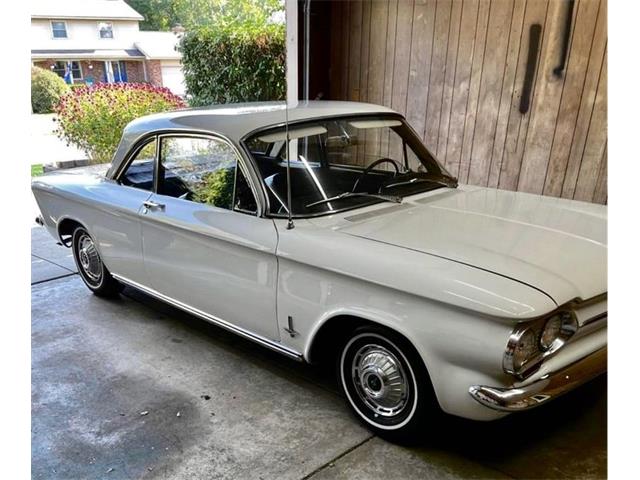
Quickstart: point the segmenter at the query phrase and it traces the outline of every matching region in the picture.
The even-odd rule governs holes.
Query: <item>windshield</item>
[[[291,189],[291,209],[294,216],[312,216],[350,209],[385,201],[401,201],[402,197],[444,187],[456,187],[456,182],[432,156],[412,130],[397,116],[360,117],[325,119],[291,125],[288,130]],[[255,160],[269,196],[270,214],[277,216],[287,216],[287,131],[283,127],[259,132],[244,142]]]

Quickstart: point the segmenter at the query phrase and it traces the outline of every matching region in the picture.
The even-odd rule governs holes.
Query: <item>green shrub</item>
[[[286,87],[285,74],[285,34],[283,25],[269,24],[265,25],[204,26],[187,32],[180,42],[187,94],[191,96],[190,104],[196,106],[227,103],[258,101],[281,100],[285,98]]]
[[[34,113],[49,113],[53,112],[55,106],[58,102],[61,96],[69,92],[69,87],[62,78],[52,71],[37,67],[31,67],[31,97],[32,109]]]
[[[203,175],[201,186],[195,189],[193,200],[200,203],[204,203],[223,208],[232,208],[235,173],[235,169],[228,169],[223,168]]]
[[[68,94],[62,97],[55,110],[58,115],[58,127],[55,131],[60,138],[86,152],[90,159],[95,163],[108,162],[116,150],[125,126],[134,119],[148,114],[181,108],[185,106],[182,100],[165,88],[155,87],[148,84],[117,83],[115,84],[98,84],[94,86],[76,88]]]

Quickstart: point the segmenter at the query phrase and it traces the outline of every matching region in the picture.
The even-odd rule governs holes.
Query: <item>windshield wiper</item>
[[[427,178],[415,177],[408,180],[391,183],[381,186],[382,189],[386,189],[399,186],[408,185],[415,183],[422,182],[434,183],[445,187],[452,188],[457,188],[457,181],[448,181],[437,179],[431,178]]]
[[[367,197],[379,199],[391,202],[400,203],[402,202],[402,198],[398,196],[393,195],[375,194],[363,192],[345,192],[330,198],[324,199],[305,205],[305,208],[309,208],[314,206],[323,204],[348,198],[359,197]]]

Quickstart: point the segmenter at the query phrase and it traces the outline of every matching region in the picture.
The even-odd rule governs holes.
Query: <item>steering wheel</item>
[[[365,168],[355,182],[351,191],[355,193],[359,184],[365,176],[371,172],[375,167],[382,163],[390,163],[394,166],[395,172],[393,178],[400,174],[400,169],[404,168],[402,164],[395,160],[390,158],[382,158],[375,161]]]

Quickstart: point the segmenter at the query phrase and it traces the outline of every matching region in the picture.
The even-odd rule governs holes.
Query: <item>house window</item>
[[[99,22],[98,25],[99,32],[100,38],[113,38],[113,28],[112,23],[108,22]]]
[[[71,65],[71,70],[72,76],[74,80],[82,80],[82,71],[79,62],[75,61],[68,62],[64,61],[58,61],[53,64],[52,70],[64,79],[68,69],[68,63],[72,64]]]
[[[66,22],[60,21],[52,21],[51,24],[52,34],[53,38],[67,38]]]
[[[103,80],[108,83],[119,82],[127,82],[127,76],[125,62],[123,61],[105,61],[105,67],[104,76]]]

